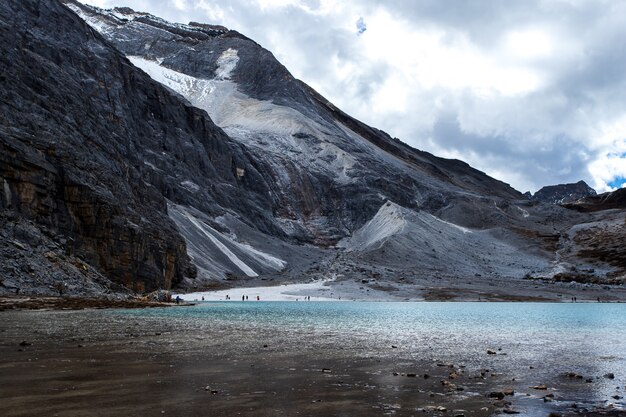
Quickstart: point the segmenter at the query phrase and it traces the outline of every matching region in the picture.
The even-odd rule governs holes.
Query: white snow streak
[[[464,233],[471,233],[473,232],[469,229],[461,226],[441,219],[431,214],[429,214],[432,218],[438,221],[451,226],[460,230]]]
[[[228,257],[230,261],[234,264],[243,272],[250,277],[256,277],[259,275],[240,259],[218,239],[211,232],[219,233],[213,229],[209,226],[200,222],[194,217],[185,212],[187,219],[207,237],[211,240],[211,241],[222,253]]]

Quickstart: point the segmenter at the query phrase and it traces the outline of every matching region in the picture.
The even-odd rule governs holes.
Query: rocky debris
[[[72,252],[72,241],[51,229],[17,215],[9,210],[0,210],[0,222],[3,226],[0,238],[0,295],[11,295],[18,296],[28,295],[47,296],[54,295],[99,297],[124,297],[130,293],[124,286],[114,283]]]
[[[562,184],[543,187],[534,194],[531,198],[532,200],[552,204],[562,204],[571,203],[583,198],[596,195],[596,191],[590,187],[582,180],[576,183]]]
[[[498,392],[491,392],[489,395],[490,398],[494,398],[499,399],[499,400],[504,399],[505,395],[503,392],[496,391]]]
[[[204,387],[204,390],[211,393],[211,394],[215,395],[219,393],[219,391],[215,389],[211,388],[212,387],[208,385]]]
[[[449,410],[446,407],[442,406],[427,406],[420,409],[418,409],[418,411],[422,411],[426,413],[431,413],[438,412],[445,413]]]

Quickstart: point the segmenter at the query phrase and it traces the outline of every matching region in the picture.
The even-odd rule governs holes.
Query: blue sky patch
[[[362,16],[356,21],[357,34],[360,35],[366,31],[367,29],[365,22]]]
[[[618,176],[608,183],[609,186],[613,188],[621,188],[624,183],[626,183],[626,178],[622,176]]]

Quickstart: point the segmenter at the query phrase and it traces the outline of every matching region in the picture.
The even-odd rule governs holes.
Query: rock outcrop
[[[626,188],[622,188],[617,190],[597,195],[593,194],[564,205],[565,207],[580,211],[588,212],[615,209],[626,209]]]

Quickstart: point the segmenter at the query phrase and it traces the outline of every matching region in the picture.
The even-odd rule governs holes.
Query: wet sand
[[[261,328],[243,331],[235,325],[219,325],[206,332],[205,327],[192,324],[182,329],[177,321],[110,314],[105,311],[7,311],[0,313],[0,392],[3,416],[161,416],[379,416],[384,415],[487,416],[524,410],[529,415],[546,416],[552,408],[566,415],[593,415],[580,412],[584,405],[559,404],[554,406],[543,401],[556,401],[569,384],[585,389],[584,382],[572,377],[556,376],[544,390],[528,388],[538,382],[530,369],[515,375],[502,373],[498,364],[507,359],[503,352],[485,353],[481,363],[464,366],[464,357],[452,362],[442,351],[440,361],[416,357],[408,350],[389,342],[360,348],[350,343],[342,344],[342,335],[323,338],[302,332]]]

